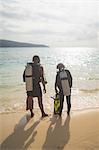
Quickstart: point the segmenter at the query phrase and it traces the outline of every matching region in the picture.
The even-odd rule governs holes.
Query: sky
[[[66,46],[87,46],[89,47],[93,46],[97,46],[98,40],[99,40],[98,36],[99,26],[99,16],[98,7],[99,5],[98,0],[22,0],[0,0],[0,34],[2,39],[15,40],[15,41],[28,42],[41,44],[45,44],[51,46],[57,47]]]

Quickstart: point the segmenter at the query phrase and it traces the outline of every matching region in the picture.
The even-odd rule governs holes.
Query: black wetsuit
[[[64,96],[61,83],[60,75],[60,71],[58,71],[56,77],[55,85],[55,89],[56,91],[58,86],[60,97],[60,115],[61,115],[63,107],[64,100]],[[67,110],[68,114],[69,114],[71,106],[71,93],[72,81],[72,77],[70,72],[68,71],[70,70],[64,70],[66,71],[69,84],[70,88],[70,95],[68,96],[66,96],[67,106]]]
[[[32,75],[33,85],[33,91],[27,91],[27,96],[38,97],[42,97],[42,92],[40,84],[40,65],[32,63],[28,63],[32,66],[33,77]],[[25,72],[24,70],[23,76],[23,80],[25,83]]]

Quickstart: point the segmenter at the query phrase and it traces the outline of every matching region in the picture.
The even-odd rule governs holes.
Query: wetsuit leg
[[[71,107],[71,95],[67,96],[66,95],[67,107],[67,114],[69,115]]]
[[[60,94],[60,111],[59,115],[61,116],[63,108],[64,99],[64,95],[62,94]]]

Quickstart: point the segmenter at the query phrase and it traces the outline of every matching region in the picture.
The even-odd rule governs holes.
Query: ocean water
[[[43,97],[43,101],[45,109],[49,109],[51,112],[53,109],[53,101],[50,97],[55,95],[54,87],[55,79],[56,71],[57,73],[56,65],[61,62],[64,63],[65,67],[70,70],[71,73],[73,78],[72,97],[72,111],[94,108],[99,108],[99,50],[95,48],[80,48],[72,47],[74,48],[67,47],[69,48],[65,48],[61,47],[63,48],[0,48],[0,112],[18,111],[21,109],[25,110],[25,104],[26,96],[25,83],[23,83],[23,73],[25,66],[27,62],[31,62],[33,55],[39,55],[41,60],[41,63],[44,67],[45,75],[47,82],[48,80],[47,88],[47,92]],[[38,109],[38,106],[36,98],[34,100],[35,109],[37,107]],[[66,109],[66,104],[64,104],[64,112]]]

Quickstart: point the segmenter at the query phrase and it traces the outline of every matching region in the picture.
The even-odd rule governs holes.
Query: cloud
[[[68,1],[62,0],[35,0],[29,0],[31,1],[26,0],[22,1],[18,0],[3,0],[0,7],[0,14],[1,22],[0,26],[1,28],[0,33],[5,36],[6,36],[6,38],[10,39],[14,36],[17,40],[21,37],[20,41],[21,40],[25,41],[26,39],[30,42],[31,38],[36,40],[39,41],[46,41],[52,45],[54,45],[54,43],[59,45],[59,43],[56,43],[60,41],[58,40],[61,39],[60,45],[63,45],[62,44],[62,39],[65,43],[65,41],[75,42],[79,41],[82,42],[86,40],[89,40],[92,45],[91,41],[97,39],[97,30],[99,30],[98,13],[98,5],[96,1],[94,0],[87,1],[81,0],[72,0]],[[27,35],[28,39],[26,37]]]

